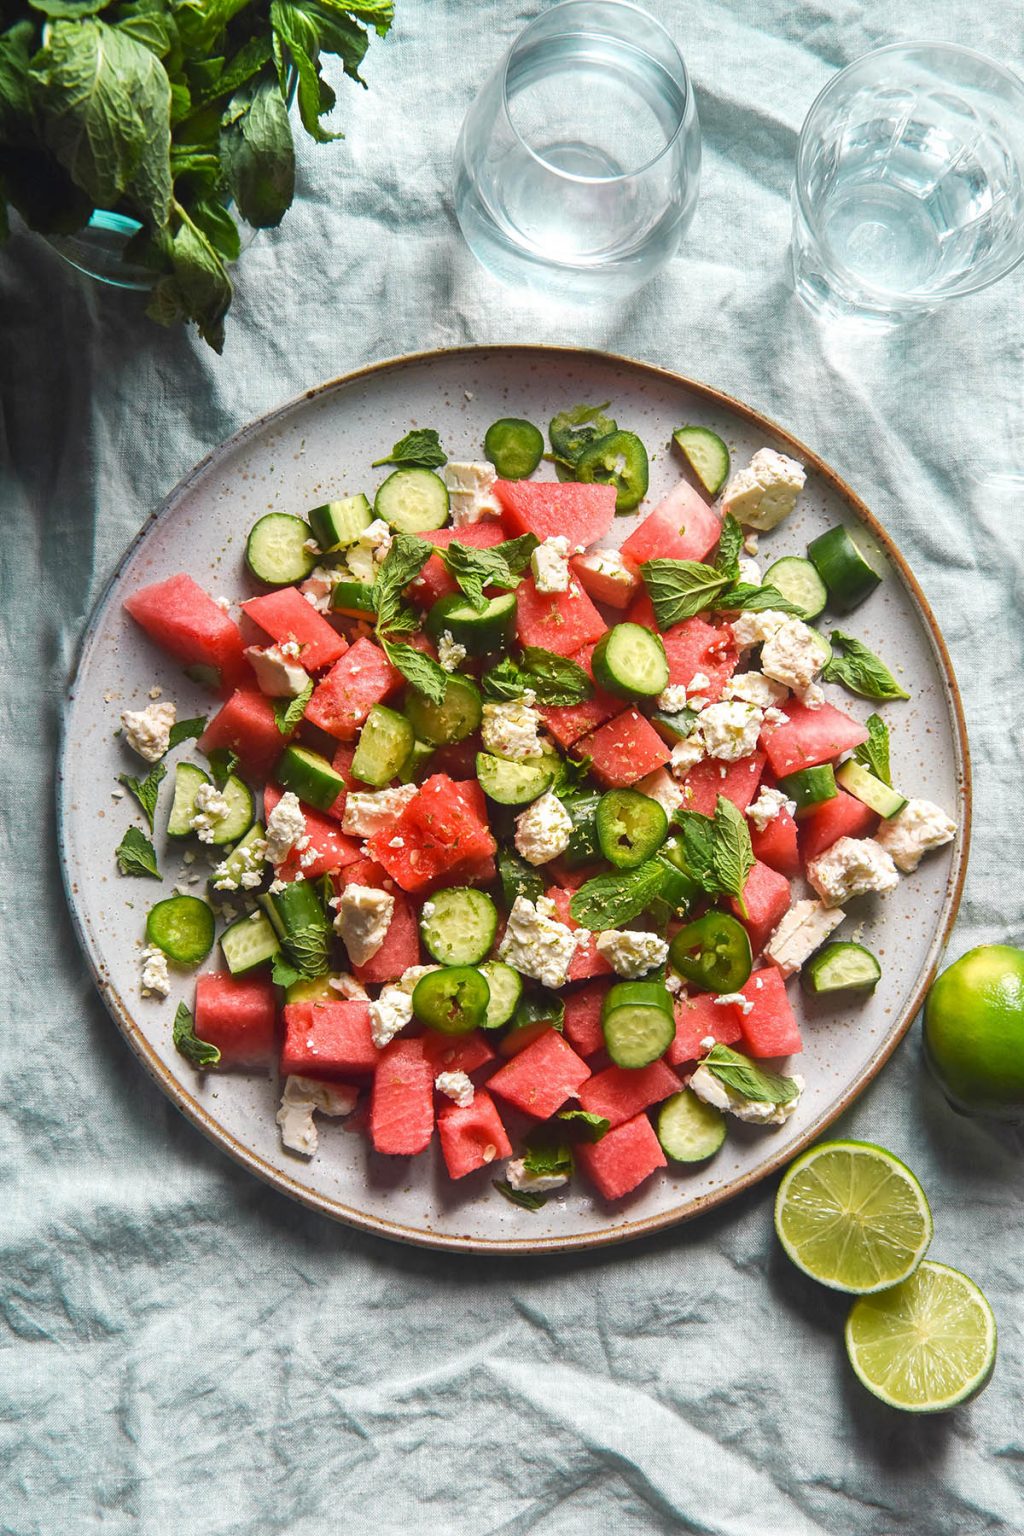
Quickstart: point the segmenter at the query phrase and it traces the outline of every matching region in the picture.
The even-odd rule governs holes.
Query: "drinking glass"
[[[974,292],[1000,279],[1024,258],[1024,85],[1011,71],[969,49],[943,43],[917,42],[891,45],[859,59],[833,78],[812,104],[799,139],[793,199],[793,273],[797,293],[815,310],[881,330],[934,309],[942,300]]]
[[[662,25],[626,0],[565,0],[531,21],[485,84],[462,125],[455,157],[455,211],[468,245],[480,262],[502,281],[528,287],[563,301],[584,301],[622,298],[650,279],[673,255],[695,212],[700,170],[700,133],[692,90],[680,52]]]

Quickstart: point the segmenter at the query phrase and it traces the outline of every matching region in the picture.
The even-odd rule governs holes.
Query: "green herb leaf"
[[[223,748],[214,748],[206,754],[210,771],[211,778],[218,789],[223,789],[228,779],[234,774],[239,762],[237,755],[229,749]]]
[[[200,1070],[215,1067],[220,1063],[221,1053],[218,1047],[200,1039],[195,1033],[193,1015],[184,1003],[178,1003],[172,1030],[172,1041],[175,1048],[195,1067]]]
[[[302,973],[291,964],[280,949],[274,956],[272,966],[271,977],[273,984],[287,989],[302,979]]]
[[[593,761],[592,757],[588,756],[582,759],[566,758],[562,760],[553,785],[553,792],[560,798],[576,793],[587,781]]]
[[[582,927],[597,932],[610,928],[617,928],[639,916],[660,893],[665,879],[664,865],[653,858],[632,871],[600,875],[584,883],[573,895],[570,902],[570,913],[574,921]]]
[[[546,1204],[547,1198],[546,1194],[523,1190],[516,1190],[505,1180],[493,1180],[492,1185],[504,1198],[514,1205],[533,1212],[539,1210]]]
[[[591,697],[594,687],[585,670],[575,661],[540,647],[526,645],[522,649],[523,663],[528,676],[528,686],[535,692],[539,703],[549,706],[566,706],[579,703]]]
[[[232,215],[224,205],[212,197],[197,200],[193,205],[192,212],[195,222],[217,252],[227,261],[237,260],[241,251],[241,240],[238,228]],[[219,170],[215,157],[210,157],[218,174]]]
[[[389,661],[415,689],[438,706],[444,702],[450,677],[434,659],[408,644],[393,641],[382,635],[380,642]]]
[[[167,753],[188,740],[195,739],[201,736],[206,726],[206,717],[195,717],[186,720],[176,721],[169,731],[169,743]]]
[[[275,227],[280,223],[294,197],[295,153],[288,111],[275,76],[266,75],[241,87],[232,97],[221,119],[219,148],[227,186],[243,218],[255,228]]]
[[[166,775],[166,767],[163,762],[158,762],[143,780],[123,773],[118,775],[118,780],[134,797],[144,812],[151,832],[154,830],[155,816],[160,784]]]
[[[744,541],[743,529],[732,513],[726,513],[714,563],[716,569],[734,583],[738,581],[739,573],[739,557]]]
[[[487,549],[478,549],[453,541],[446,550],[438,551],[444,564],[475,610],[482,611],[488,601],[483,592],[483,586],[492,586],[511,591],[517,586],[534,550],[540,542],[534,534],[529,533]]]
[[[412,535],[399,533],[393,538],[389,550],[376,575],[373,586],[373,601],[377,616],[377,632],[381,635],[400,629],[404,630],[415,627],[416,620],[402,600],[403,591],[418,574],[433,551],[428,542]]]
[[[154,847],[141,830],[131,826],[124,835],[116,851],[115,856],[121,873],[127,876],[161,878],[156,859],[156,855]]]
[[[853,754],[854,760],[866,767],[878,778],[892,788],[890,760],[890,743],[888,726],[877,713],[872,713],[865,722],[869,735],[867,741],[856,748]]]
[[[905,700],[911,697],[898,683],[880,658],[859,640],[839,630],[833,630],[830,637],[834,650],[842,653],[833,655],[822,671],[822,678],[827,681],[840,683],[850,691],[862,697],[883,701],[900,699]]]
[[[716,596],[709,606],[714,612],[730,612],[737,611],[760,612],[771,610],[802,618],[803,610],[786,598],[772,585],[755,585],[737,582]]]
[[[314,923],[287,933],[282,942],[301,979],[315,979],[325,974],[329,969],[328,962],[330,931],[325,923]]]
[[[792,1077],[766,1072],[745,1056],[717,1042],[700,1063],[728,1088],[752,1101],[781,1105],[792,1101],[800,1092],[799,1086]]]
[[[314,690],[313,680],[309,680],[299,695],[288,699],[273,699],[272,705],[277,728],[282,735],[289,736],[297,729],[305,715],[305,711]]]
[[[653,606],[659,627],[662,631],[701,612],[712,604],[722,590],[729,584],[730,578],[712,566],[693,561],[659,558],[642,563],[640,572]]]
[[[714,839],[712,853],[714,870],[720,891],[735,897],[745,918],[747,914],[743,893],[747,878],[755,863],[747,821],[732,801],[720,795],[717,799],[713,822]]]
[[[482,675],[481,680],[482,691],[489,700],[511,701],[522,697],[532,686],[524,669],[510,657],[506,657]]]
[[[537,1175],[548,1175],[557,1174],[571,1177],[574,1169],[573,1153],[570,1146],[563,1142],[553,1142],[542,1136],[530,1139],[523,1151],[524,1171]]]
[[[564,1032],[565,1000],[546,989],[538,987],[524,993],[518,1005],[513,1020],[513,1030],[532,1026],[544,1022],[560,1033]]]
[[[417,468],[436,469],[448,463],[448,457],[441,446],[438,433],[433,429],[414,429],[394,444],[390,454],[374,462],[371,467],[390,465],[406,468]]]
[[[568,1109],[557,1112],[556,1118],[563,1122],[567,1123],[570,1134],[576,1134],[581,1141],[594,1142],[600,1141],[610,1128],[610,1120],[597,1114],[579,1109]]]
[[[320,76],[320,43],[317,28],[303,7],[292,0],[272,0],[270,9],[275,61],[282,93],[288,90],[290,68],[294,68],[297,78],[296,94],[303,126],[316,142],[328,142],[344,136],[324,129],[318,119],[335,105],[335,93]]]

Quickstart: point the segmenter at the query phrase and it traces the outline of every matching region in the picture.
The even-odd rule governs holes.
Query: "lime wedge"
[[[856,1294],[879,1292],[903,1281],[915,1271],[930,1243],[933,1229],[931,1214],[923,1189],[909,1169],[891,1153],[876,1145],[854,1141],[829,1141],[814,1146],[790,1165],[779,1186],[775,1211],[775,1230],[789,1258],[809,1276],[835,1289]]]
[[[880,1294],[855,1301],[844,1328],[848,1357],[861,1383],[885,1404],[907,1411],[921,1413],[945,1411],[969,1399],[985,1387],[994,1367],[997,1345],[996,1323],[990,1305],[977,1285],[962,1273],[943,1264],[925,1260],[909,1279]]]

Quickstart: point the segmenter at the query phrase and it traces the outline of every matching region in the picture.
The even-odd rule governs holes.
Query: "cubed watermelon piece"
[[[517,607],[517,633],[520,644],[540,647],[569,658],[587,644],[599,640],[607,628],[599,612],[577,582],[570,581],[569,590],[561,593],[539,593],[532,577],[528,575],[516,589]]]
[[[595,484],[497,480],[494,486],[494,493],[502,508],[502,520],[511,537],[533,532],[542,541],[548,537],[565,536],[571,548],[588,547],[608,532],[614,523],[616,494],[614,487]]]
[[[666,1060],[674,1067],[693,1061],[702,1053],[700,1042],[710,1037],[722,1044],[733,1044],[741,1038],[738,1010],[734,1006],[716,1004],[713,993],[694,993],[677,997],[674,1007],[676,1034],[666,1053]]]
[[[585,941],[579,941],[568,972],[568,982],[576,982],[611,974],[612,968],[596,948],[596,934],[588,931]],[[577,932],[580,926],[572,919],[570,911],[571,895],[567,890],[552,886],[545,893],[557,908],[557,920]]]
[[[831,761],[867,740],[867,730],[858,722],[826,702],[816,709],[810,709],[795,699],[790,699],[784,708],[789,723],[767,725],[762,729],[761,742],[776,777]]]
[[[686,686],[700,673],[708,679],[708,684],[700,688],[700,695],[711,702],[719,701],[726,682],[732,677],[738,663],[738,651],[735,646],[731,627],[727,624],[711,624],[699,614],[669,628],[662,636],[669,668],[670,684]]]
[[[180,573],[165,580],[136,590],[123,600],[125,609],[154,641],[172,656],[186,665],[213,668],[219,674],[221,691],[224,696],[253,677],[244,655],[245,644],[238,626],[188,574]]]
[[[626,613],[626,621],[655,632],[660,632],[653,606],[645,587],[642,586],[633,599],[629,608]]]
[[[574,1149],[577,1162],[605,1200],[616,1200],[634,1190],[656,1170],[667,1166],[667,1160],[651,1124],[644,1113],[607,1132],[600,1141],[592,1144],[580,1144]]]
[[[394,883],[382,866],[370,859],[363,858],[339,869],[334,879],[335,888],[340,891],[351,883],[394,892]]]
[[[366,846],[370,856],[380,863],[402,889],[410,893],[428,890],[435,880],[463,865],[492,856],[496,850],[496,842],[476,800],[476,785],[471,799],[445,774],[435,774],[426,780],[393,827],[369,839]],[[400,836],[402,847],[391,846]]]
[[[756,859],[772,868],[789,879],[794,878],[801,872],[801,861],[797,838],[797,824],[788,810],[782,807],[776,817],[767,822],[763,830],[759,830],[753,823],[749,823],[752,850]]]
[[[262,1068],[269,1065],[274,1055],[277,1008],[274,987],[267,978],[234,977],[226,973],[206,973],[197,977],[194,1008],[194,1027],[197,1037],[221,1050],[221,1068]]]
[[[577,705],[542,707],[540,711],[549,732],[563,748],[569,748],[581,737],[621,711],[622,701],[596,686],[591,697]],[[592,659],[595,646],[591,643],[575,654],[571,659],[583,668],[593,681]]]
[[[494,1162],[511,1156],[512,1148],[494,1102],[485,1090],[477,1089],[472,1103],[464,1108],[452,1102],[445,1103],[438,1113],[438,1128],[442,1151],[448,1172],[452,1179],[458,1179]]]
[[[799,1026],[792,1009],[781,972],[774,965],[753,972],[741,991],[754,1006],[746,1016],[737,1008],[744,1047],[753,1058],[776,1057],[801,1052],[802,1044]]]
[[[818,805],[801,817],[798,824],[800,854],[805,864],[829,848],[842,836],[858,839],[872,836],[879,823],[879,816],[862,802],[840,788],[835,797]]]
[[[338,660],[316,688],[305,712],[305,718],[339,740],[353,741],[374,705],[386,699],[402,682],[401,674],[392,666],[380,648],[366,637],[362,637]]]
[[[392,1041],[380,1055],[374,1077],[370,1109],[370,1132],[373,1145],[378,1153],[409,1156],[423,1152],[431,1141],[434,1125],[434,1075],[421,1038],[399,1038]]]
[[[357,1000],[322,1000],[289,1004],[284,1007],[284,1039],[281,1055],[281,1073],[329,1077],[367,1074],[375,1069],[381,1054],[372,1039],[369,1003]]]
[[[732,910],[746,928],[754,956],[759,954],[790,905],[791,896],[789,880],[767,865],[756,861],[748,875],[743,894],[748,914],[744,917],[735,898],[729,899]]]
[[[431,773],[444,773],[455,782],[464,783],[475,777],[476,768],[476,755],[483,748],[479,732],[475,732],[462,741],[443,745],[435,749],[429,761]]]
[[[556,1030],[548,1029],[489,1079],[488,1088],[529,1115],[541,1120],[547,1119],[579,1092],[580,1087],[591,1075],[590,1069]]]
[[[237,689],[208,724],[198,742],[199,750],[207,754],[216,749],[228,749],[237,755],[241,772],[246,778],[265,781],[270,775],[293,732],[283,733],[279,730],[271,702],[255,688]]]
[[[306,821],[306,835],[309,839],[308,846],[300,852],[294,850],[277,870],[278,876],[286,881],[294,880],[299,872],[307,879],[315,879],[362,859],[359,844],[341,833],[336,821],[303,804],[302,808]],[[264,790],[264,818],[268,819],[283,795],[278,786],[268,783]]]
[[[428,1030],[423,1037],[425,1049],[435,1075],[445,1072],[461,1071],[468,1074],[495,1060],[495,1054],[479,1030],[460,1036],[454,1036]]]
[[[564,1034],[579,1055],[588,1057],[603,1049],[605,1044],[601,1020],[602,1007],[610,982],[594,980],[562,994],[565,1007]]]
[[[708,816],[713,815],[719,794],[730,801],[743,813],[757,794],[765,762],[764,753],[756,752],[735,762],[722,762],[716,759],[704,759],[687,772],[683,787],[683,808]]]
[[[579,1090],[579,1101],[584,1110],[607,1118],[612,1128],[624,1123],[654,1104],[661,1102],[682,1087],[680,1079],[665,1061],[658,1060],[641,1069],[626,1069],[613,1065],[591,1077]]]
[[[478,523],[459,528],[445,528],[418,536],[438,548],[447,548],[454,540],[466,546],[479,549],[493,547],[507,539],[505,529],[498,520],[484,519]],[[459,588],[438,555],[432,554],[408,589],[408,595],[423,607],[429,607],[442,597],[454,594]]]
[[[622,561],[629,571],[631,579],[628,583],[623,579],[617,580],[601,571],[599,563],[594,569],[588,556],[577,556],[570,560],[571,570],[588,595],[596,602],[618,609],[625,609],[630,605],[640,588],[641,582],[639,575],[629,561]]]
[[[383,942],[377,952],[361,965],[353,965],[352,971],[362,984],[384,984],[401,976],[405,970],[420,963],[419,925],[416,916],[410,904],[399,891],[394,891],[394,909],[392,918]]]
[[[671,751],[647,719],[631,707],[577,742],[573,754],[581,758],[589,755],[593,759],[592,773],[605,788],[629,786],[669,761]]]
[[[351,769],[356,749],[356,742],[338,743],[333,755],[332,765],[345,781],[345,786],[331,806],[324,814],[340,822],[343,818],[348,792],[368,791],[374,788],[354,778]]]
[[[287,587],[247,601],[242,604],[243,611],[278,644],[297,642],[301,648],[298,662],[310,673],[331,665],[348,650],[348,642],[337,633],[329,622],[309,604],[296,587]]]
[[[722,523],[719,515],[690,484],[682,480],[639,524],[622,545],[622,555],[638,566],[649,559],[660,558],[701,561],[717,542],[721,534]]]

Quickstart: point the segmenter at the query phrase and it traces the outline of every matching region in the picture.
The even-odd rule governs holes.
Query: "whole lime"
[[[1024,950],[1006,945],[991,945],[974,948],[949,967],[933,982],[924,1010],[924,1039],[928,1061],[952,1106],[965,1112],[1013,1120],[1024,1120]]]

